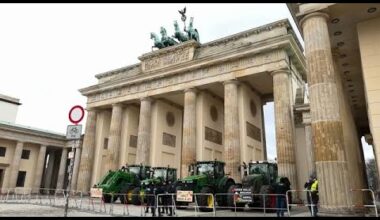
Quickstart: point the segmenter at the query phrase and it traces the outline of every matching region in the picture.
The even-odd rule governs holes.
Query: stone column
[[[240,135],[239,124],[238,86],[239,82],[236,80],[229,80],[224,82],[224,146],[224,160],[226,164],[225,171],[226,169],[226,173],[230,173],[230,176],[237,182],[241,182],[241,176],[238,168],[241,162],[240,159]]]
[[[311,121],[317,176],[319,180],[320,214],[325,215],[340,214],[345,213],[350,210],[351,199],[349,192],[349,180],[347,177],[347,162],[345,157],[342,124],[337,91],[336,78],[333,65],[332,55],[327,23],[329,16],[324,13],[316,12],[305,16],[300,23],[303,29],[305,46],[305,53],[307,64],[307,75],[309,90]]]
[[[114,170],[118,168],[119,162],[120,139],[121,132],[122,116],[122,110],[123,112],[122,104],[118,103],[112,105],[112,113],[110,126],[109,137],[109,141],[106,159],[106,162],[105,167],[107,171],[110,170]]]
[[[57,187],[55,188],[59,190],[63,189],[65,173],[66,169],[67,160],[68,152],[68,148],[63,148],[62,151],[60,163],[58,174]]]
[[[191,88],[184,91],[184,109],[183,132],[183,143],[181,157],[181,178],[188,176],[188,166],[196,160],[196,102],[197,92],[195,88]]]
[[[37,193],[39,188],[41,188],[42,175],[44,170],[45,160],[45,156],[47,147],[45,145],[41,145],[38,156],[37,161],[37,165],[36,165],[34,181],[33,186],[32,192],[35,193]]]
[[[22,152],[24,143],[19,141],[18,141],[15,149],[13,158],[10,165],[10,170],[11,170],[9,182],[8,186],[11,190],[13,193],[13,190],[16,186],[18,175]]]
[[[83,147],[80,162],[78,181],[77,186],[77,190],[82,191],[85,195],[90,189],[91,179],[95,148],[95,140],[96,114],[95,110],[89,110],[88,112],[86,125],[85,134],[83,142]]]
[[[291,96],[290,85],[290,77],[289,79],[290,71],[287,69],[280,69],[272,72],[273,78],[273,85],[274,105],[275,119],[276,141],[277,158],[278,168],[278,175],[288,177],[291,183],[291,189],[298,189],[297,185],[297,181],[295,151],[295,143],[294,138],[295,136],[293,127],[292,110]]]
[[[43,188],[50,189],[51,187],[52,178],[54,165],[55,156],[55,152],[53,151],[51,151],[47,154],[49,155],[47,167],[45,175]]]
[[[71,188],[72,190],[76,190],[77,188],[77,183],[79,168],[80,161],[81,155],[81,149],[82,148],[78,147],[76,148],[75,149],[74,164],[72,177],[71,182]]]
[[[305,146],[307,155],[308,169],[308,174],[311,175],[311,174],[316,172],[315,160],[314,155],[314,151],[312,141],[312,132],[311,125],[312,124],[309,123],[305,124],[305,138],[306,144]]]
[[[140,113],[139,120],[138,136],[137,145],[136,164],[138,164],[142,163],[145,165],[150,165],[150,159],[151,139],[150,141],[151,135],[151,109],[152,99],[149,97],[145,97],[141,99]]]

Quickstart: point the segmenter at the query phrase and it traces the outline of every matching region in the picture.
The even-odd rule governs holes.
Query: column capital
[[[185,92],[183,93],[192,92],[197,93],[198,91],[199,90],[195,87],[189,87],[191,88],[187,88],[183,90]]]
[[[141,96],[140,101],[151,101],[149,102],[153,101],[153,98],[149,96],[145,96],[147,97],[142,97]]]
[[[303,24],[304,26],[305,21],[312,17],[321,17],[325,18],[326,22],[330,17],[329,14],[325,12],[314,12],[310,14],[308,14],[301,19],[299,23],[302,29],[303,29]]]
[[[225,81],[224,80],[223,85],[231,84],[235,84],[238,85],[241,83],[236,79],[230,79]]]
[[[271,72],[270,74],[273,76],[279,73],[290,74],[290,70],[286,68],[281,68],[283,69],[278,69]]]

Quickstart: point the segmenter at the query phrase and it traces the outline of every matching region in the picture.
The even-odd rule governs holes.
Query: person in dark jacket
[[[275,184],[274,185],[274,193],[276,194],[280,194],[282,195],[277,195],[276,200],[276,209],[277,217],[284,217],[285,203],[285,195],[288,190],[289,190],[289,186],[290,184],[285,181],[287,180],[283,177],[281,177],[279,182]]]
[[[156,207],[155,194],[157,189],[155,187],[152,183],[149,183],[147,187],[145,193],[146,191],[147,205],[145,214],[149,212],[149,208],[151,208],[151,212],[153,217],[155,216],[155,205]]]
[[[166,186],[165,194],[169,194],[164,196],[164,202],[165,206],[166,214],[168,214],[168,216],[173,216],[171,215],[175,214],[173,208],[173,196],[171,194],[175,193],[175,188],[174,184],[170,183],[172,182],[170,180]]]

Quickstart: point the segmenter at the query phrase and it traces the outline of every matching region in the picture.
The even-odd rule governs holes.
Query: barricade
[[[288,212],[289,217],[291,217],[290,208],[291,207],[308,207],[311,211],[311,215],[314,216],[314,211],[313,207],[316,206],[318,207],[318,204],[313,204],[313,202],[311,198],[311,190],[288,190],[286,193],[286,201]],[[290,203],[289,200],[289,193],[291,193],[292,192],[303,192],[307,193],[310,197],[310,204],[305,203],[301,204],[297,203]],[[309,207],[310,205],[310,209]]]
[[[375,212],[375,216],[378,217],[378,213],[376,204],[376,200],[375,195],[373,191],[374,190],[368,189],[351,189],[350,191],[351,193],[358,192],[362,192],[362,193],[366,192],[370,192],[372,200],[372,204],[363,204],[365,205],[358,204],[360,205],[356,204],[353,204],[352,207],[367,208],[374,208]]]
[[[237,201],[237,193],[218,193],[216,194],[215,195],[216,201],[218,201],[218,198],[224,196],[222,197],[230,196],[233,198],[233,202],[234,206],[222,206],[218,204],[217,208],[229,209],[234,211],[236,217],[237,215],[237,210],[243,210],[241,209],[251,210],[255,210],[260,209],[258,210],[263,210],[264,214],[265,217],[266,215],[267,210],[277,210],[279,209],[275,207],[276,205],[276,198],[279,196],[284,197],[285,200],[286,198],[286,194],[251,194],[253,198],[262,197],[261,199],[262,203],[261,201],[262,206],[254,207],[250,207],[249,205],[247,209],[244,203],[244,206],[237,206],[236,199]],[[268,200],[273,203],[274,208],[268,207],[267,204]],[[284,210],[282,211],[288,211],[286,207],[282,209]],[[227,197],[227,202],[228,200],[232,198],[228,198]]]
[[[167,209],[165,208],[171,208],[172,210],[172,214],[173,216],[177,216],[175,200],[175,193],[167,193],[163,194],[158,194],[156,198],[156,203],[157,211],[161,208]],[[170,197],[171,202],[170,203],[172,204],[165,205],[163,201],[166,199],[168,199],[164,197]],[[160,202],[161,201],[163,202]]]

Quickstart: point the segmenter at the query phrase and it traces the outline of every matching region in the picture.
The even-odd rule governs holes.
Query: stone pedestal
[[[293,123],[292,112],[292,108],[290,86],[289,70],[285,69],[282,69],[272,72],[273,77],[274,105],[275,118],[276,138],[277,159],[278,167],[278,175],[288,177],[291,183],[291,189],[298,189],[297,182],[297,178],[295,161],[295,147]]]
[[[140,114],[139,121],[138,136],[137,145],[136,164],[140,164],[141,163],[145,165],[150,165],[150,161],[151,129],[151,109],[152,99],[148,97],[146,97],[141,99]]]
[[[181,160],[181,178],[188,176],[188,166],[196,160],[196,99],[197,93],[196,89],[193,88],[185,90],[184,99],[184,110],[183,133],[183,142]]]
[[[11,162],[10,170],[11,170],[9,182],[8,186],[13,193],[15,191],[13,191],[16,186],[18,175],[20,162],[24,143],[22,142],[17,142],[17,144],[14,153],[13,158]]]
[[[35,193],[37,193],[39,188],[41,187],[42,176],[44,168],[45,162],[45,156],[47,147],[45,145],[41,145],[38,156],[36,170],[34,179],[32,192]]]
[[[61,156],[60,164],[58,174],[57,186],[56,189],[61,190],[59,189],[63,189],[65,173],[68,153],[68,149],[67,148],[63,148]]]
[[[304,17],[300,22],[303,29],[305,46],[305,52],[308,70],[307,74],[309,90],[311,121],[317,175],[319,182],[320,210],[321,214],[333,215],[339,213],[346,213],[351,210],[350,203],[349,182],[347,176],[347,162],[345,157],[342,124],[337,91],[336,78],[334,70],[327,23],[329,17],[326,13],[315,12]]]
[[[238,86],[239,82],[236,80],[231,80],[224,82],[224,146],[225,144],[224,153],[224,160],[226,164],[225,168],[225,172],[230,174],[231,177],[237,182],[241,182],[241,175],[238,169],[241,164],[240,157],[240,139],[239,118],[239,114],[238,95]]]
[[[79,174],[78,179],[77,190],[82,192],[86,194],[90,189],[91,180],[93,163],[94,158],[95,146],[95,138],[96,116],[96,111],[92,110],[88,112],[84,139],[83,142],[83,148],[80,161]]]
[[[114,170],[118,169],[119,160],[120,140],[121,131],[122,115],[123,107],[122,109],[122,104],[117,103],[119,104],[113,104],[112,107],[112,112],[110,128],[109,135],[109,139],[108,152],[106,158],[105,170]]]

